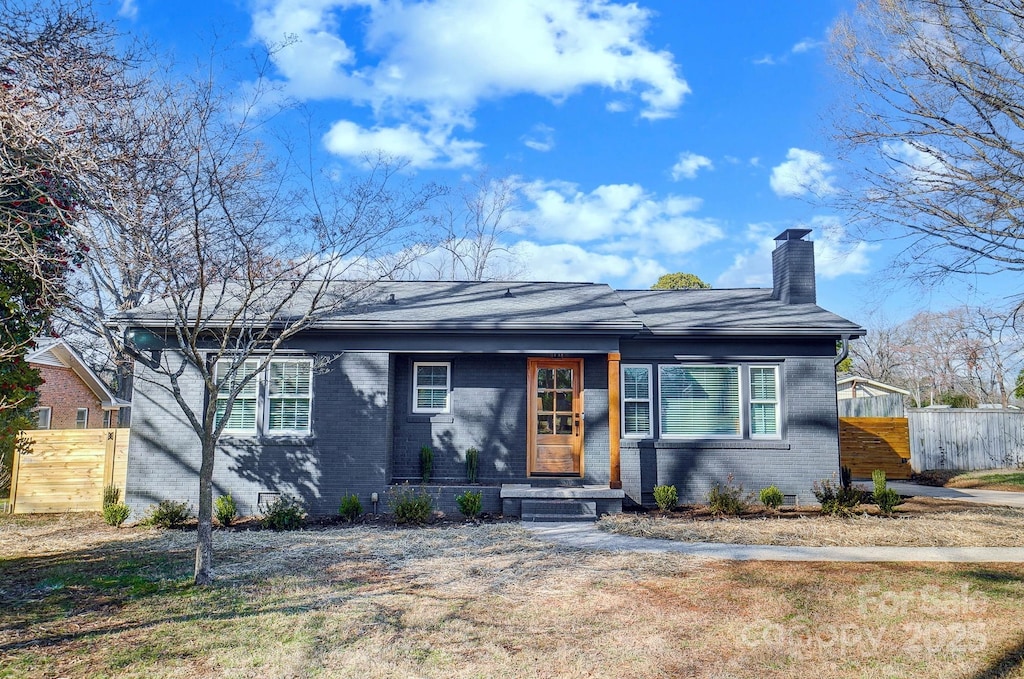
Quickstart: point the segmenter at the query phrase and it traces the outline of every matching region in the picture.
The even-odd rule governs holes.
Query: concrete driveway
[[[980,490],[938,487],[928,486],[902,481],[891,481],[886,484],[904,496],[920,496],[977,503],[982,504],[1024,508],[1024,492]]]

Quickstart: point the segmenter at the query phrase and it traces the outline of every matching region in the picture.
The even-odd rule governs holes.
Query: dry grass
[[[515,524],[393,530],[368,526],[292,533],[217,532],[218,584],[205,590],[189,586],[193,532],[107,528],[95,515],[62,517],[0,518],[0,677],[788,677],[1022,677],[1024,626],[1018,607],[1024,591],[1024,566],[717,563],[678,555],[589,553],[540,543]]]
[[[976,471],[959,474],[950,479],[945,485],[954,488],[965,488],[981,490],[993,490],[1017,492],[1024,492],[1024,470],[1013,468],[1005,469]]]
[[[997,547],[1024,547],[1024,510],[924,498],[913,498],[898,508],[894,517],[885,517],[866,513],[849,518],[828,517],[809,511],[783,511],[776,515],[764,515],[752,518],[710,518],[706,516],[678,516],[624,514],[603,519],[598,526],[610,532],[639,537],[658,538],[690,542],[716,542],[734,544],[796,546],[851,546],[962,547],[986,546]]]

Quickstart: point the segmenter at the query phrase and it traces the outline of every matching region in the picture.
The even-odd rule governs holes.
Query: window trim
[[[738,363],[707,363],[680,362],[676,363],[661,363],[658,367],[658,434],[660,439],[669,440],[740,440],[745,439],[746,425],[744,414],[744,373],[743,366]],[[665,419],[662,407],[663,369],[675,367],[686,368],[733,368],[736,372],[737,388],[738,434],[672,434],[664,432]]]
[[[89,429],[89,408],[85,408],[77,408],[76,412],[75,429]],[[80,418],[84,412],[84,422],[80,422]]]
[[[751,439],[766,440],[778,440],[782,438],[782,424],[781,420],[782,400],[779,364],[753,364],[746,367],[748,389],[747,394],[747,408],[749,415],[749,433]],[[752,369],[771,369],[774,374],[775,399],[755,399],[753,395],[753,388],[751,374]],[[753,416],[752,409],[755,404],[773,404],[775,408],[775,433],[767,434],[754,434],[753,429]]]
[[[452,364],[448,361],[414,361],[412,369],[412,375],[411,412],[414,414],[446,414],[452,412]],[[418,381],[418,368],[421,366],[444,366],[446,370],[446,382],[445,386],[446,392],[445,405],[442,409],[418,407],[418,398],[417,398],[420,387]],[[437,389],[437,387],[422,387],[425,388],[432,388]]]
[[[50,430],[52,426],[52,406],[40,406],[33,409],[35,414],[36,422],[36,430]],[[46,427],[40,426],[39,413],[46,412]]]
[[[268,363],[259,379],[263,386],[264,397],[263,402],[264,406],[262,416],[262,433],[267,436],[306,436],[312,433],[313,395],[313,359],[305,357],[281,357],[272,359]],[[271,404],[272,400],[289,398],[293,399],[302,397],[293,396],[285,397],[270,397],[270,366],[275,363],[306,363],[309,367],[308,408],[307,420],[308,424],[307,429],[274,429],[270,427]],[[257,399],[257,408],[260,404],[260,399]]]
[[[622,363],[620,367],[620,373],[621,423],[621,438],[636,439],[652,438],[654,429],[653,396],[653,373],[651,364],[630,364]],[[644,403],[648,404],[648,427],[646,433],[627,433],[626,428],[625,403]],[[625,378],[627,368],[645,370],[647,374],[647,399],[626,397]]]

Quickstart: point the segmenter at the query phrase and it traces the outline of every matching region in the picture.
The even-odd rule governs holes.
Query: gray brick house
[[[357,493],[367,509],[394,484],[418,481],[421,445],[434,449],[433,491],[440,507],[452,512],[454,495],[466,485],[465,454],[470,446],[480,450],[479,479],[487,510],[527,516],[568,511],[560,503],[583,503],[570,511],[618,511],[624,503],[651,504],[654,485],[676,484],[682,501],[701,501],[710,487],[730,476],[750,490],[773,484],[801,502],[812,501],[811,483],[839,471],[835,374],[836,342],[864,335],[863,328],[816,306],[813,247],[805,230],[792,229],[776,238],[773,289],[648,291],[617,291],[599,284],[516,282],[389,282],[376,285],[365,302],[318,324],[289,345],[236,403],[216,458],[215,495],[231,492],[243,513],[257,513],[259,501],[280,492],[300,498],[312,514],[335,514],[342,494]],[[199,443],[172,396],[148,383],[154,378],[141,363],[137,365],[126,499],[138,516],[159,499],[198,501]],[[184,379],[183,397],[200,408],[207,397],[200,382]],[[131,320],[134,328],[157,327],[161,318],[142,309]]]

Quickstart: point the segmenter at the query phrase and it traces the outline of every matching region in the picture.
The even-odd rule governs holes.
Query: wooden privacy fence
[[[849,467],[854,478],[870,478],[873,471],[881,468],[889,479],[909,479],[911,474],[910,460],[911,456],[908,431],[908,421],[904,418],[852,418],[840,417],[839,422],[840,446],[840,462],[842,466]]]
[[[22,432],[22,436],[29,444],[15,453],[12,474],[10,506],[13,513],[58,513],[68,511],[98,511],[102,509],[103,488],[107,485],[114,484],[124,491],[126,479],[129,429],[86,429],[82,430],[35,430]]]
[[[911,444],[911,464],[915,472],[931,469],[975,470],[1024,466],[1024,412],[1011,410],[981,409],[909,409],[908,414]]]
[[[888,394],[876,396],[846,399],[838,399],[838,411],[840,417],[853,418],[903,418],[905,414],[903,398],[901,394]]]

